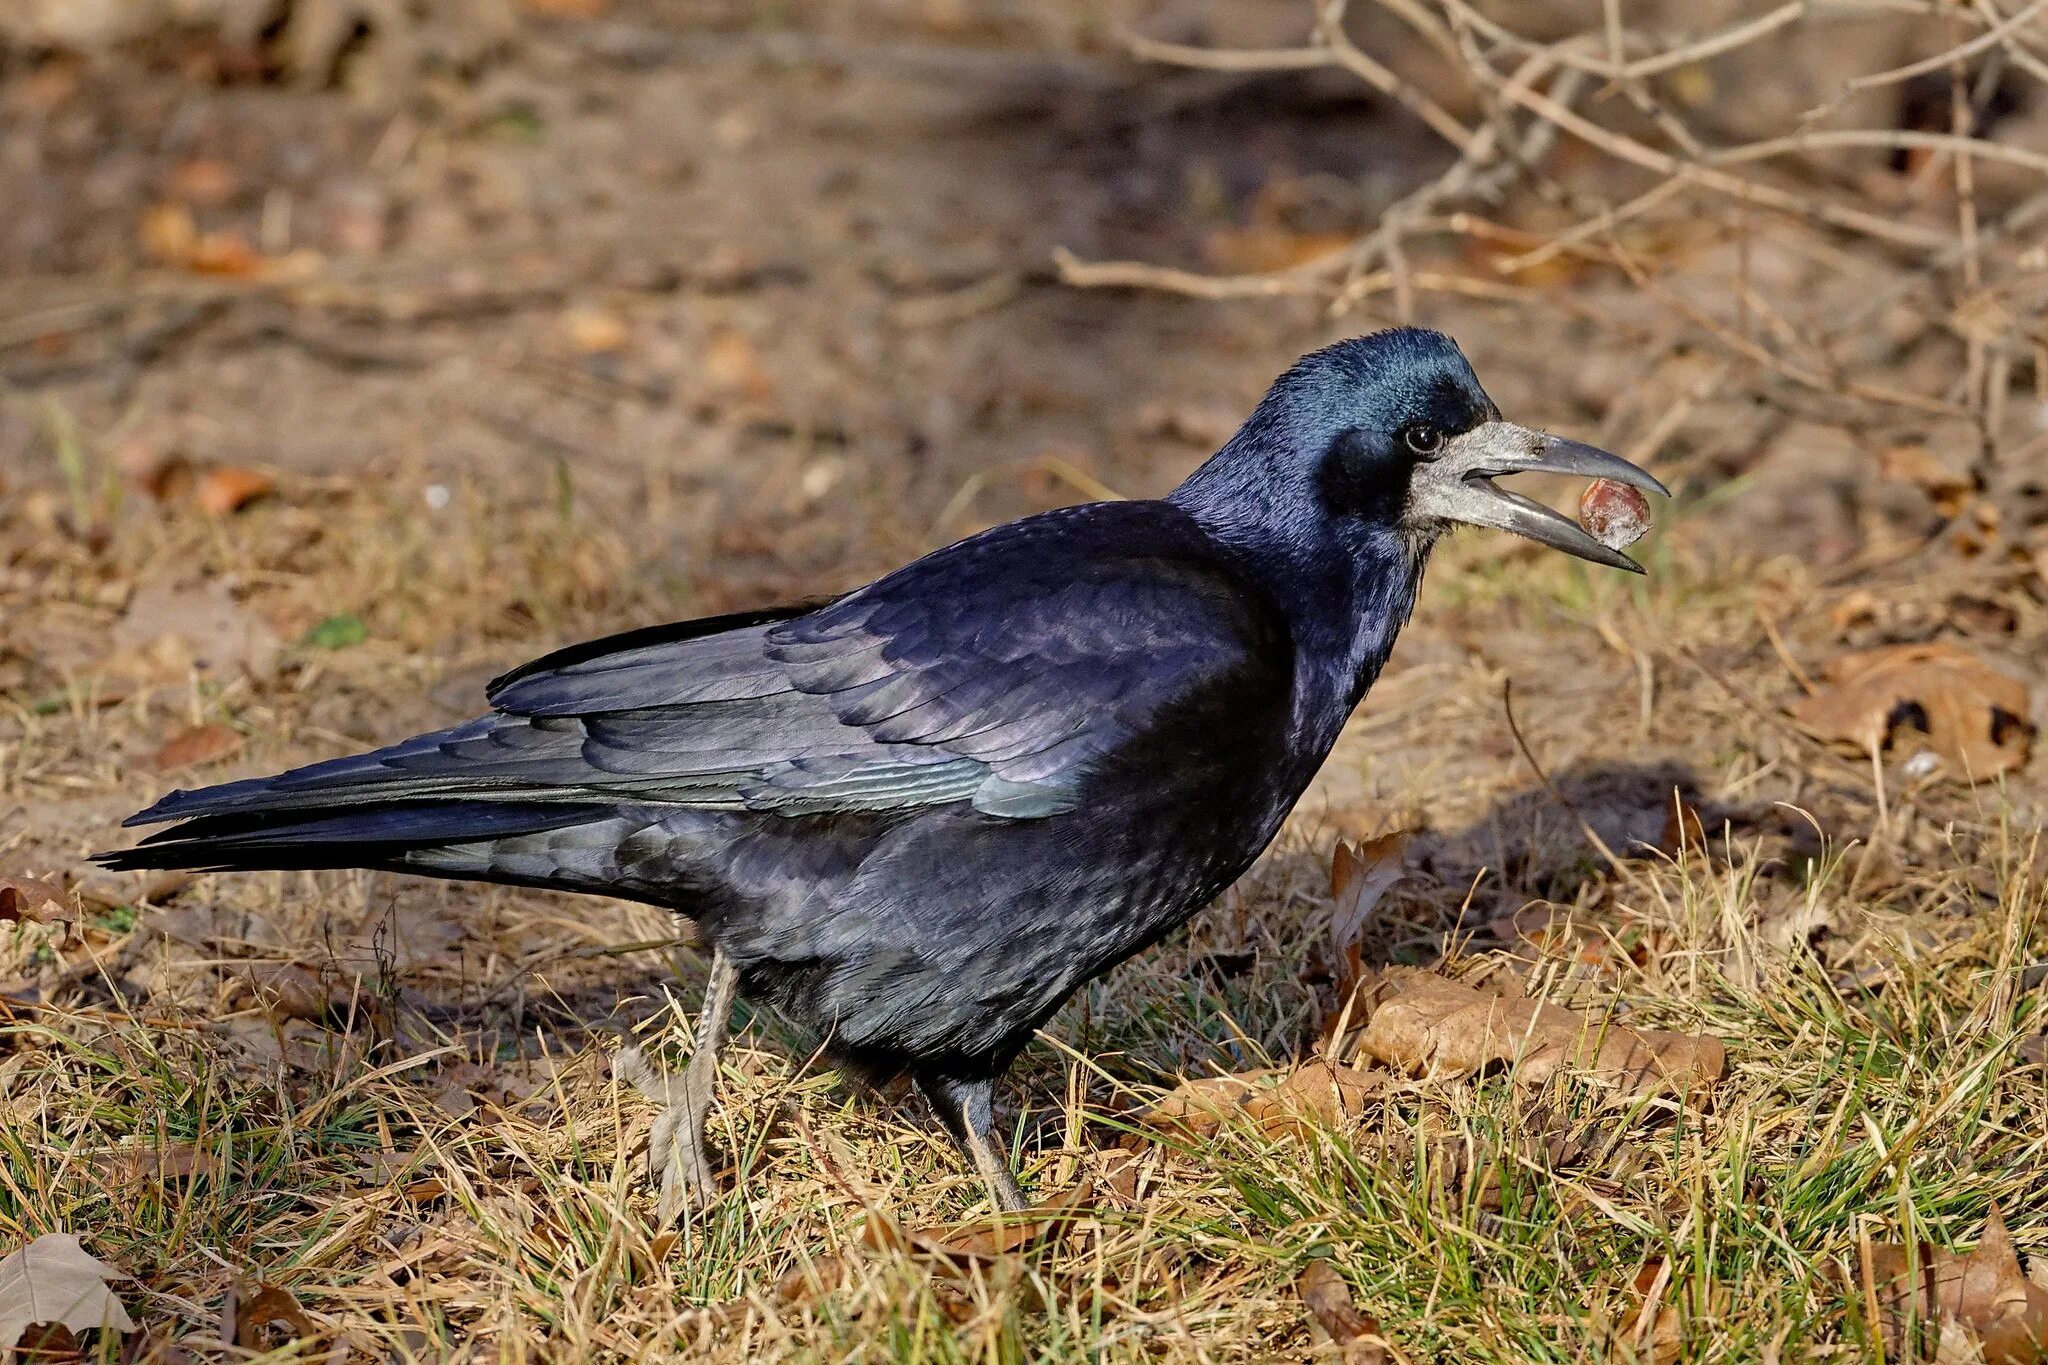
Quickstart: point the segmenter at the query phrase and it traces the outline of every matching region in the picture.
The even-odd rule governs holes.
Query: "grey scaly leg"
[[[992,1105],[993,1080],[962,1081],[933,1077],[919,1077],[918,1084],[942,1122],[984,1182],[996,1207],[1005,1212],[1021,1211],[1030,1207],[1007,1163],[995,1145]]]
[[[714,1176],[705,1152],[705,1131],[714,1094],[720,1055],[728,1035],[730,1017],[737,986],[737,969],[722,951],[715,952],[691,1058],[680,1078],[659,1072],[636,1045],[622,1048],[614,1063],[614,1072],[663,1109],[649,1135],[648,1158],[651,1178],[659,1172],[658,1220],[665,1226],[687,1205],[694,1210],[704,1208],[715,1194]]]

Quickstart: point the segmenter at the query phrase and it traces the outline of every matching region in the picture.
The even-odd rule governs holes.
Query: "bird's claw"
[[[613,1074],[662,1109],[648,1137],[648,1180],[658,1187],[657,1220],[660,1227],[670,1225],[687,1209],[693,1212],[706,1208],[716,1195],[715,1177],[705,1150],[704,1131],[712,1096],[713,1077],[709,1066],[700,1066],[695,1057],[680,1077],[664,1072],[651,1062],[638,1045],[627,1045],[614,1058]]]

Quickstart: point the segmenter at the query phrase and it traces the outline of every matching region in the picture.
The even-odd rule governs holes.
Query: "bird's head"
[[[1399,328],[1341,342],[1306,356],[1279,378],[1239,434],[1173,495],[1203,519],[1240,525],[1312,518],[1375,539],[1400,542],[1418,559],[1454,523],[1507,530],[1595,563],[1641,572],[1632,558],[1599,542],[1570,519],[1494,481],[1514,473],[1554,473],[1607,479],[1668,496],[1660,481],[1614,454],[1505,421],[1452,339],[1433,330]]]

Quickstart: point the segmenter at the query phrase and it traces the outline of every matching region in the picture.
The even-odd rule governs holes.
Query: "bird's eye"
[[[1442,448],[1445,438],[1442,429],[1422,422],[1405,427],[1400,434],[1405,447],[1415,456],[1426,458],[1435,456]]]

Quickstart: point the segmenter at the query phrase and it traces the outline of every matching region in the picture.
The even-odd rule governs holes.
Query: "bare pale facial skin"
[[[1668,490],[1650,474],[1606,451],[1497,419],[1445,440],[1439,454],[1415,466],[1409,502],[1409,524],[1426,533],[1457,523],[1508,531],[1595,563],[1639,573],[1640,566],[1563,515],[1493,481],[1500,476],[1522,473],[1552,473],[1595,478],[1668,497]]]

